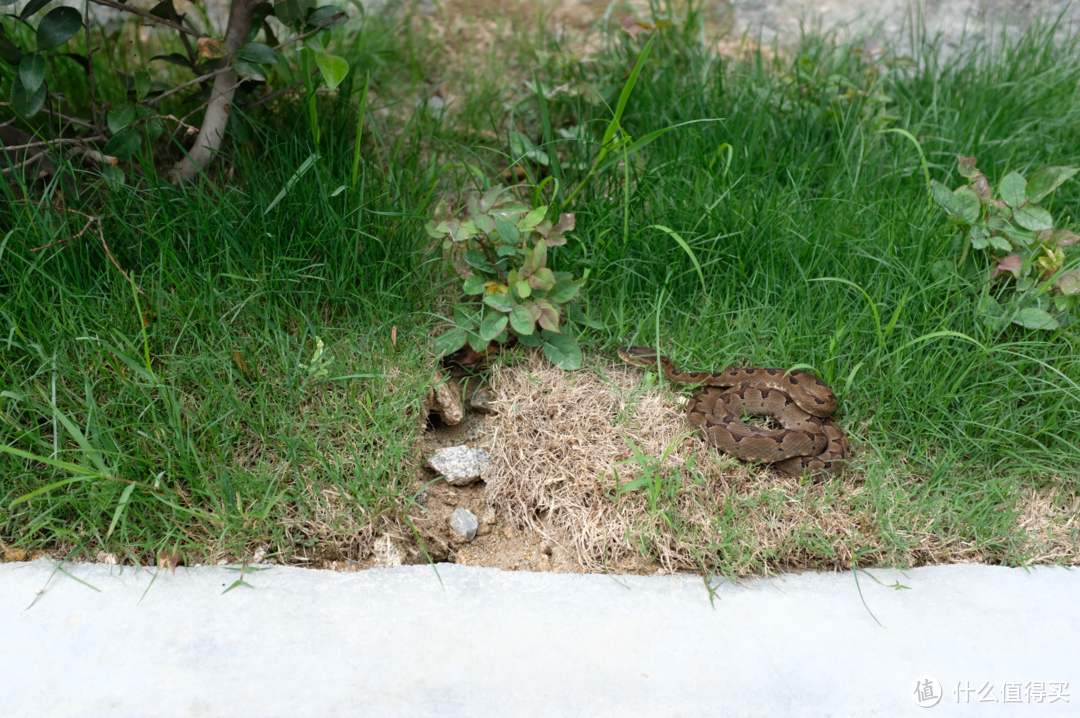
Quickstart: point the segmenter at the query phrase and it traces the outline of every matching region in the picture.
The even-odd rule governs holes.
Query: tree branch
[[[155,23],[169,27],[183,33],[198,37],[204,37],[209,35],[195,31],[175,22],[161,18],[150,13],[131,6],[110,0],[89,0],[90,2],[134,14],[147,19]]]
[[[152,105],[167,97],[193,85],[215,77],[232,69],[231,64],[225,67],[183,83],[163,93],[152,99],[144,101],[146,105]]]

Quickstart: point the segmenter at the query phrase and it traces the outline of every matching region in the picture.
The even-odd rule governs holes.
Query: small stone
[[[490,406],[491,398],[491,393],[484,387],[479,387],[469,398],[469,408],[478,413],[488,414],[493,413]]]
[[[470,484],[480,478],[482,469],[491,462],[491,455],[483,449],[471,449],[464,445],[439,450],[428,460],[427,465],[437,473],[443,476],[450,485],[461,486]]]
[[[484,536],[490,534],[491,530],[491,525],[487,523],[480,523],[476,533],[477,536]]]
[[[449,520],[450,526],[454,533],[470,540],[476,536],[478,525],[478,521],[475,515],[467,509],[461,508],[457,508],[452,514]]]

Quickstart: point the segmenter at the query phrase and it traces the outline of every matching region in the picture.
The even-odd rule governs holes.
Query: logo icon
[[[943,693],[941,685],[936,679],[930,676],[921,676],[914,681],[911,687],[910,695],[916,704],[921,707],[926,708],[932,707],[938,704],[942,697]]]

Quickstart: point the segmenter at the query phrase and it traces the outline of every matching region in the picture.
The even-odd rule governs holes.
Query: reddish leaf
[[[1017,255],[1013,254],[1006,257],[997,264],[995,271],[995,276],[999,274],[1009,273],[1019,280],[1022,266],[1022,259]]]
[[[553,229],[553,231],[562,234],[573,231],[575,227],[575,215],[572,213],[562,213],[560,216],[560,221]]]
[[[1080,294],[1080,268],[1064,272],[1053,285],[1063,294],[1068,295],[1075,295]]]
[[[969,157],[958,155],[958,172],[964,177],[969,180],[973,180],[976,176],[983,174],[976,169],[977,158],[973,156]]]
[[[1080,241],[1080,235],[1068,230],[1063,229],[1053,233],[1050,244],[1056,247],[1063,247],[1072,245]]]

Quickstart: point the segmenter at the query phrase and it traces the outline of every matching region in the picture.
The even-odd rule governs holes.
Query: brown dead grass
[[[997,562],[986,547],[936,529],[934,517],[908,516],[896,481],[895,516],[880,516],[859,467],[839,480],[811,484],[761,467],[745,466],[706,447],[695,435],[688,435],[680,398],[663,389],[643,387],[641,370],[610,362],[570,374],[552,366],[536,351],[516,365],[496,369],[492,382],[496,412],[480,441],[494,456],[486,475],[488,500],[516,528],[533,532],[567,552],[580,571],[719,572],[736,577],[777,571],[836,570],[875,565],[913,566],[948,563]],[[1035,562],[1077,563],[1078,520],[1074,506],[1054,507],[1055,496],[1043,493],[1031,497],[1021,511],[1020,524],[1032,538],[1026,550]],[[632,461],[631,440],[649,457],[665,457],[660,465],[665,487],[657,504],[651,507],[645,490],[638,490],[613,499],[617,473],[622,484],[640,476],[640,466]]]

